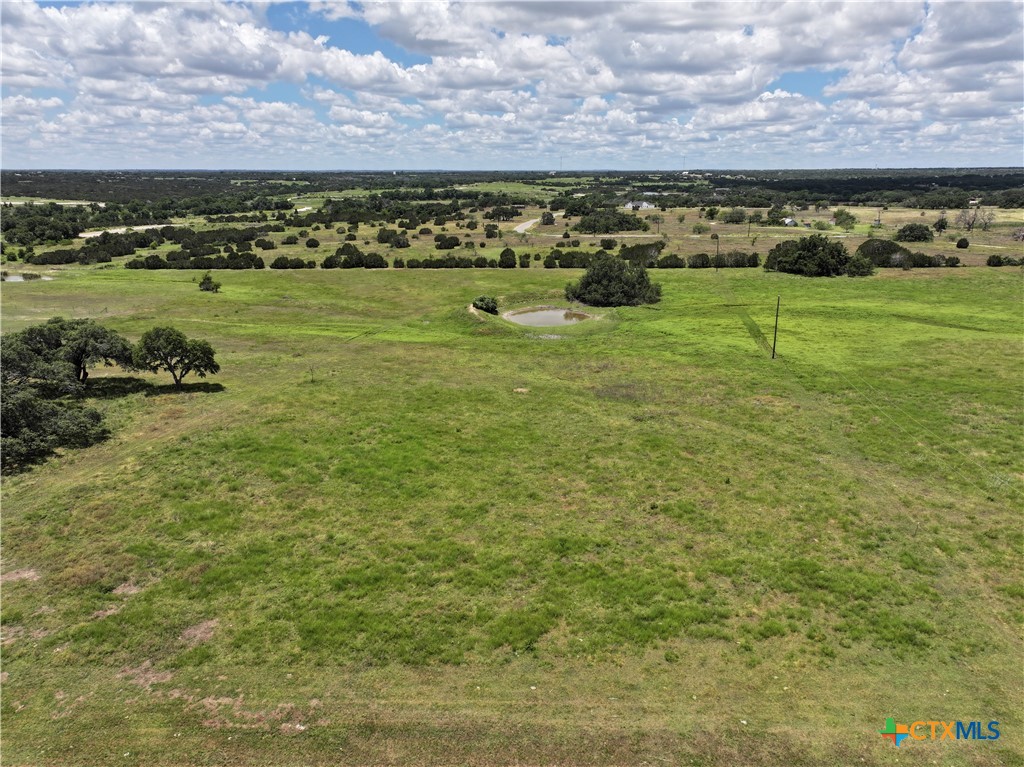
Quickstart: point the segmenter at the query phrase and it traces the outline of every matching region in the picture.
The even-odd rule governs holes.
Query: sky
[[[0,0],[2,124],[0,162],[4,168],[386,170],[635,170],[1024,166],[1024,2],[863,2],[644,2],[395,0],[391,2],[48,2]]]

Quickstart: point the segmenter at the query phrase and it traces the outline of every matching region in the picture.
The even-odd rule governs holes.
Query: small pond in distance
[[[543,308],[532,308],[506,313],[505,318],[517,324],[533,327],[546,327],[571,325],[590,318],[590,315],[575,311],[565,309]]]

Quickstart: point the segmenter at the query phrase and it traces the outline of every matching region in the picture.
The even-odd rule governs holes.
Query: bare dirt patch
[[[211,639],[219,623],[219,619],[211,619],[195,625],[187,629],[181,634],[180,639],[186,643],[189,647],[194,647]]]
[[[0,576],[0,582],[6,583],[25,580],[32,581],[38,581],[41,577],[37,570],[30,568],[25,568],[5,573]]]
[[[126,667],[120,671],[117,678],[124,678],[131,682],[143,688],[147,691],[151,691],[153,685],[168,682],[173,676],[173,672],[166,672],[158,671],[153,668],[151,660],[146,660],[140,666],[133,668]]]
[[[112,605],[112,606],[94,612],[91,617],[94,619],[102,619],[117,614],[121,609],[121,605]]]
[[[518,387],[513,389],[513,393],[524,394],[529,393],[529,389],[524,387]]]
[[[275,729],[286,735],[297,735],[308,729],[307,718],[310,713],[291,703],[282,703],[271,709],[251,709],[244,706],[244,696],[240,695],[234,698],[208,696],[185,707],[185,711],[199,709],[205,714],[203,726],[214,729],[262,730],[267,731]],[[327,723],[321,720],[317,724]]]
[[[6,625],[0,631],[0,646],[8,646],[17,641],[27,633],[26,627],[15,625]]]
[[[140,592],[143,588],[130,581],[120,585],[114,589],[112,593],[116,595],[123,596],[132,595]]]

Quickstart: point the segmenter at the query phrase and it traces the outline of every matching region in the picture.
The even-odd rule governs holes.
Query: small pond
[[[517,324],[533,327],[546,327],[571,325],[590,318],[590,315],[575,311],[565,309],[545,308],[531,308],[504,314],[505,318]]]

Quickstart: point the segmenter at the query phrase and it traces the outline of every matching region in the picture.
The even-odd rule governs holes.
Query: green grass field
[[[573,270],[220,271],[221,294],[200,293],[193,272],[66,268],[52,280],[3,285],[4,332],[60,315],[94,317],[132,338],[161,323],[212,342],[223,373],[174,394],[169,377],[96,370],[91,404],[106,412],[113,438],[5,480],[3,490],[3,764],[8,765],[612,764],[785,765],[842,764],[1024,765],[1022,526],[1022,282],[1019,268],[885,271],[872,278],[813,280],[754,270],[654,270],[665,296],[657,306],[600,310],[600,318],[546,333],[466,311],[477,294],[497,295],[502,308],[557,302]],[[1000,740],[889,744],[878,735],[889,715],[899,720],[1000,721]],[[777,296],[782,295],[777,360],[769,355]]]

